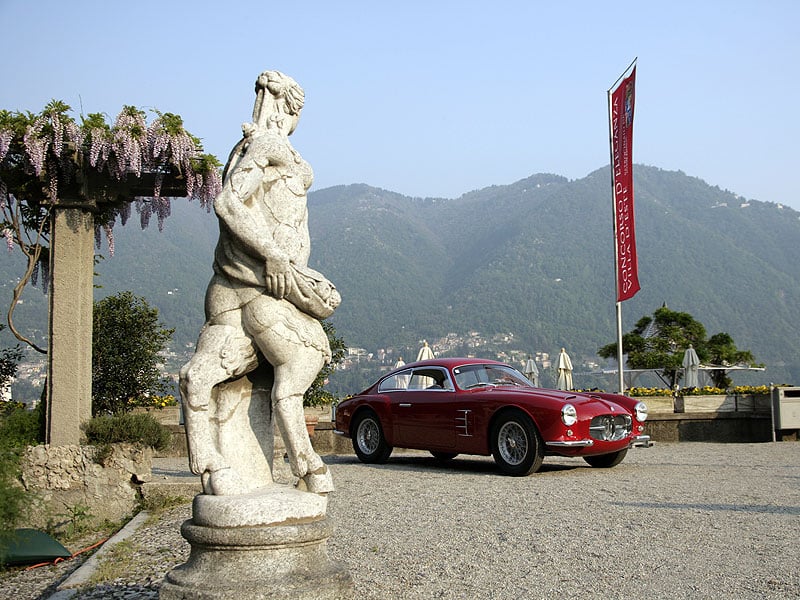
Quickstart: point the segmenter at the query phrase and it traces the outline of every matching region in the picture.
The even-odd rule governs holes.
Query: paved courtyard
[[[621,465],[610,470],[592,469],[580,459],[546,458],[542,471],[524,479],[501,476],[489,457],[460,457],[444,468],[422,452],[397,452],[386,465],[364,466],[352,455],[328,455],[338,490],[330,497],[328,513],[338,528],[328,544],[330,558],[345,563],[354,579],[357,599],[632,598],[685,598],[784,599],[800,597],[800,442],[752,444],[668,443],[631,451]],[[179,535],[180,522],[190,517],[190,507],[184,504],[141,526],[129,539],[133,549],[120,576],[91,584],[74,598],[156,598],[165,572],[188,557],[188,545]],[[0,579],[0,597],[50,597],[24,593],[26,578],[48,576],[34,571]],[[41,589],[66,577],[63,567],[51,571]]]

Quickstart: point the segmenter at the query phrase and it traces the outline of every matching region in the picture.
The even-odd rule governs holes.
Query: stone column
[[[93,288],[94,248],[94,218],[89,206],[79,205],[56,206],[51,222],[49,320],[46,443],[54,445],[68,445],[79,444],[81,435],[80,424],[91,418]]]

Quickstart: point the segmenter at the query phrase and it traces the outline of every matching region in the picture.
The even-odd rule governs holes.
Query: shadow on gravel
[[[503,476],[498,467],[490,457],[473,456],[466,455],[444,462],[426,454],[418,455],[403,455],[393,456],[384,464],[369,464],[361,463],[357,457],[348,455],[330,455],[324,457],[325,462],[332,465],[339,464],[358,464],[365,468],[393,471],[432,471],[457,473],[462,472],[482,475],[497,476]],[[545,461],[537,473],[542,473],[579,470],[590,467],[579,464],[551,464]]]
[[[800,516],[800,507],[793,507],[766,505],[751,505],[717,504],[685,503],[666,502],[662,503],[656,502],[611,502],[614,506],[653,509],[688,510],[729,512],[775,514],[796,515]]]

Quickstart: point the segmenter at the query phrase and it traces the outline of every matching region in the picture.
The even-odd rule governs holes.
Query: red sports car
[[[449,460],[459,454],[492,455],[503,473],[522,476],[538,471],[545,455],[579,456],[594,467],[612,467],[622,462],[630,446],[651,446],[650,438],[643,433],[648,409],[643,402],[621,395],[602,393],[578,393],[536,388],[515,368],[497,361],[468,358],[445,358],[416,362],[393,370],[363,392],[340,403],[335,410],[336,433],[350,437],[356,454],[364,463],[382,463],[387,461],[394,447],[428,450],[438,459]]]

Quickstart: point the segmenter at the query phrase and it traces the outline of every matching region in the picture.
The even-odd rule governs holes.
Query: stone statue
[[[292,147],[288,138],[297,125],[304,100],[303,90],[290,78],[278,71],[266,71],[257,78],[253,121],[243,126],[244,136],[231,153],[223,174],[223,189],[214,201],[220,232],[205,302],[206,319],[193,356],[181,370],[180,381],[191,471],[201,476],[203,492],[193,498],[192,518],[183,523],[180,534],[192,545],[188,560],[167,573],[159,591],[160,600],[218,600],[276,598],[297,600],[352,599],[354,584],[346,568],[331,561],[325,547],[334,527],[326,515],[327,493],[333,490],[330,472],[312,446],[305,425],[302,397],[332,353],[320,320],[331,315],[341,300],[338,291],[325,277],[308,267],[310,246],[305,195],[312,182],[312,169]],[[276,485],[273,476],[273,421],[281,432],[296,485]]]
[[[308,267],[310,248],[306,194],[312,182],[312,169],[291,146],[288,138],[296,128],[304,101],[304,91],[293,79],[277,71],[267,71],[258,76],[252,123],[243,124],[243,137],[232,150],[223,174],[223,189],[214,202],[220,230],[213,266],[214,274],[208,286],[205,301],[206,322],[200,334],[194,356],[181,370],[180,381],[191,471],[201,476],[204,494],[219,496],[246,494],[271,482],[273,416],[283,437],[293,475],[298,478],[298,489],[324,494],[334,489],[330,473],[311,445],[304,421],[303,396],[324,364],[332,359],[328,340],[319,320],[330,316],[341,301],[338,291],[324,276]],[[245,472],[252,465],[263,465],[255,475]]]

